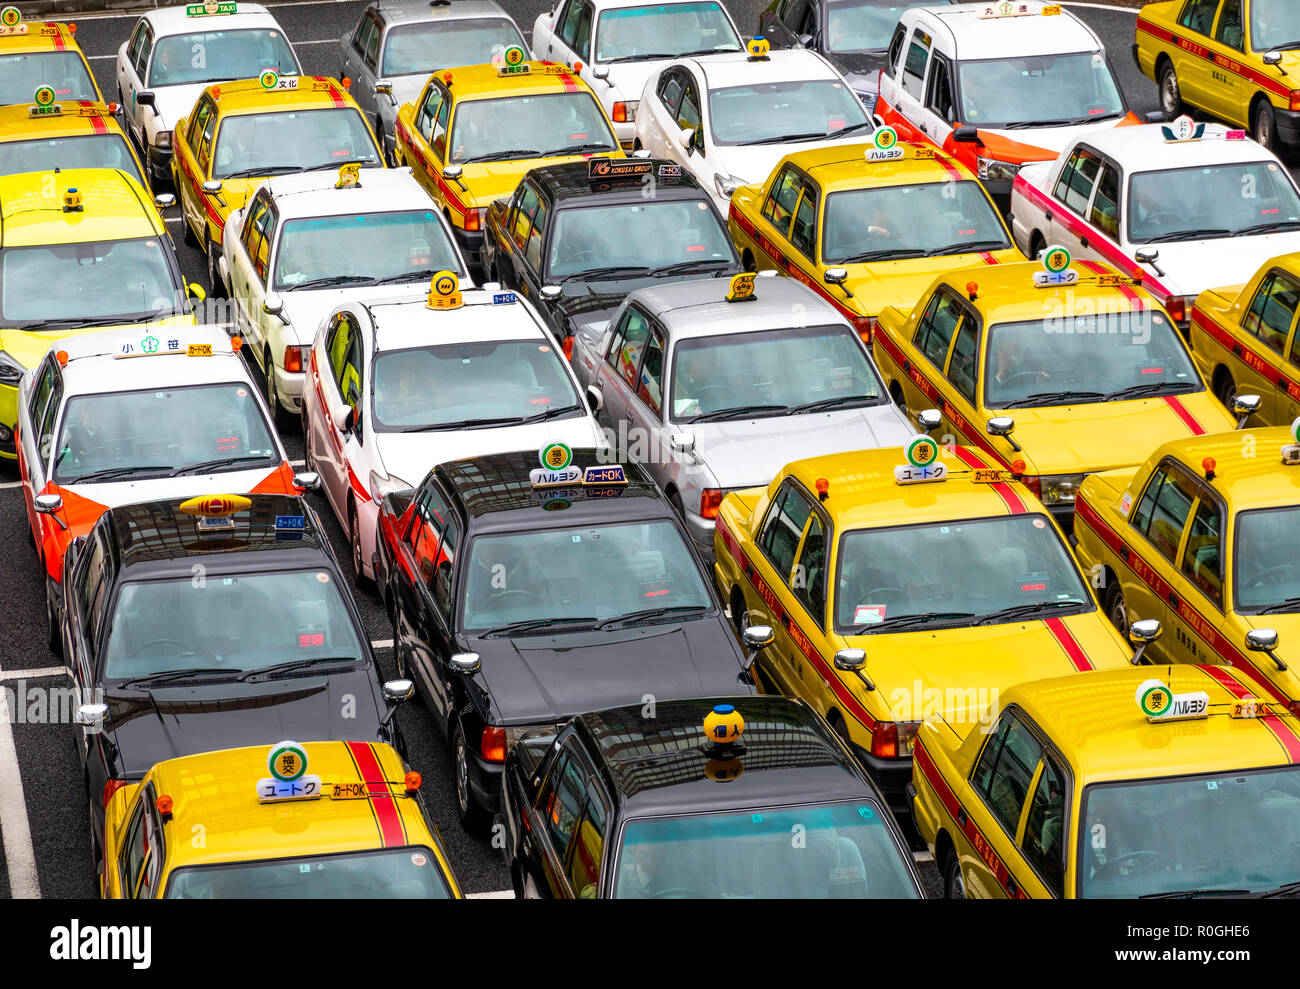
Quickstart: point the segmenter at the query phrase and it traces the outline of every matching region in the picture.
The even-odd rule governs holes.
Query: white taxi
[[[1018,169],[1028,162],[1049,160],[1075,139],[1140,121],[1129,112],[1100,38],[1089,26],[1058,4],[1045,4],[1032,0],[1005,0],[909,10],[903,14],[893,36],[881,74],[876,115],[906,142],[931,143],[963,161],[1003,206]]]
[[[741,52],[745,46],[729,13],[719,0],[660,0],[651,4],[640,0],[560,0],[537,17],[532,30],[532,58],[570,64],[592,88],[613,123],[616,136],[625,150],[633,148],[638,103],[647,80],[677,58]]]
[[[710,192],[724,216],[728,213],[732,193],[742,185],[763,182],[786,154],[847,141],[860,141],[874,133],[874,126],[848,82],[820,54],[804,49],[769,51],[764,39],[752,39],[746,52],[678,59],[646,82],[636,114],[635,147],[681,164]]]
[[[1012,231],[1018,245],[1033,259],[1049,244],[1063,246],[1077,258],[1108,262],[1129,277],[1140,278],[1184,331],[1197,295],[1208,288],[1247,282],[1268,259],[1300,249],[1300,191],[1279,158],[1246,137],[1245,132],[1181,117],[1171,123],[1138,126],[1091,134],[1074,140],[1055,161],[1027,166],[1016,178],[1012,194]]]
[[[295,474],[239,353],[240,342],[218,326],[141,326],[62,339],[20,383],[18,394],[18,457],[29,522],[45,576],[51,648],[58,652],[63,553],[74,539],[87,533],[107,508],[133,503],[227,492],[297,494],[320,483],[312,474]]]
[[[273,177],[263,183],[244,209],[234,212],[224,227],[218,274],[234,304],[235,323],[246,339],[246,347],[264,375],[266,403],[277,417],[302,411],[306,355],[318,327],[336,306],[409,294],[411,298],[424,298],[430,278],[439,271],[454,270],[469,285],[466,265],[446,219],[407,168],[351,170],[346,165],[336,174],[316,172]]]
[[[423,300],[339,305],[318,329],[309,356],[310,387],[303,393],[305,454],[310,471],[319,471],[326,496],[349,537],[357,583],[364,585],[375,576],[373,552],[379,507],[386,493],[413,488],[438,463],[474,456],[540,448],[554,442],[574,447],[602,447],[601,431],[582,396],[572,368],[535,311],[512,293],[494,289],[461,291],[456,274],[449,270],[434,275]]]
[[[152,181],[171,181],[172,131],[177,121],[189,113],[204,88],[214,82],[258,77],[266,70],[273,70],[281,77],[301,74],[301,66],[282,28],[263,5],[229,0],[208,0],[179,6],[161,8],[144,12],[116,56],[118,101],[126,128],[141,149]]]

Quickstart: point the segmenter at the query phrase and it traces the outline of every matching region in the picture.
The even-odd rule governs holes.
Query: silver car
[[[729,491],[767,485],[780,468],[792,460],[866,448],[900,446],[916,432],[889,398],[877,369],[854,327],[815,292],[791,278],[759,277],[750,301],[727,302],[728,282],[706,279],[648,287],[631,293],[608,322],[578,328],[572,361],[618,457],[644,463],[685,521],[701,556],[712,565],[714,519],[723,497]]]
[[[349,79],[348,90],[375,127],[390,164],[395,164],[395,120],[400,106],[417,98],[429,76],[437,69],[489,62],[512,44],[528,50],[516,21],[492,0],[459,0],[454,5],[448,0],[401,0],[397,3],[373,0],[361,12],[357,26],[340,39],[340,69],[336,76]]]

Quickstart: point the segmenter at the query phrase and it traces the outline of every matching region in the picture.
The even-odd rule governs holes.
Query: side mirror
[[[168,193],[161,193],[154,196],[155,205],[161,209],[169,208],[175,204],[176,198],[174,194]]]
[[[76,710],[76,720],[78,724],[89,727],[97,727],[102,723],[108,712],[108,706],[103,703],[82,704]]]
[[[836,652],[834,656],[834,664],[836,668],[848,672],[856,672],[864,669],[866,656],[864,650],[859,648],[846,648]]]
[[[922,431],[928,433],[940,427],[942,422],[942,416],[940,411],[936,409],[927,409],[919,412],[916,418],[918,424]]]
[[[382,693],[388,705],[387,709],[381,720],[381,727],[387,727],[395,713],[397,705],[409,699],[414,694],[414,685],[411,680],[403,679],[385,681],[382,687]]]
[[[972,125],[962,125],[955,128],[952,135],[954,141],[961,143],[974,143],[978,144],[982,143],[979,137],[978,128]]]
[[[41,494],[34,497],[34,508],[36,512],[43,514],[53,514],[63,509],[63,501],[61,495],[57,494]]]
[[[825,284],[836,285],[841,285],[846,279],[848,274],[847,269],[840,267],[826,269],[823,276]]]
[[[990,419],[986,426],[986,430],[989,435],[1000,436],[1008,436],[1013,432],[1015,425],[1013,417],[1007,416],[998,416]]]
[[[591,71],[592,77],[606,81],[609,75],[609,70],[608,66],[602,65],[597,66],[593,66]]]
[[[1282,58],[1280,51],[1269,51],[1262,54],[1262,60],[1264,64],[1273,66],[1280,65]]]
[[[744,631],[742,637],[745,647],[754,650],[764,649],[774,642],[774,631],[770,626],[760,625],[748,626]]]
[[[1233,412],[1237,417],[1236,429],[1243,428],[1250,416],[1258,412],[1262,404],[1261,396],[1254,394],[1242,394],[1235,397],[1233,403]]]
[[[262,306],[264,312],[271,315],[280,315],[284,309],[283,298],[278,294],[272,293],[265,296]]]
[[[586,390],[585,397],[590,410],[594,413],[599,412],[603,406],[603,395],[600,389],[594,386],[589,386]]]
[[[811,46],[814,40],[814,36],[810,34],[802,34],[797,37],[798,45],[802,47],[807,48]]]
[[[1163,630],[1161,623],[1154,619],[1146,619],[1132,623],[1129,628],[1128,635],[1130,642],[1135,648],[1134,654],[1131,659],[1132,665],[1138,665],[1141,661],[1147,646],[1160,638]]]
[[[222,189],[222,182],[218,180],[206,180],[200,185],[203,192],[211,195],[220,193]]]
[[[692,144],[692,140],[694,136],[694,128],[685,128],[680,130],[677,136],[677,141],[680,146],[685,149],[690,149]]]
[[[294,473],[293,480],[293,484],[300,489],[315,491],[321,489],[322,481],[319,473],[308,471]]]
[[[332,420],[336,428],[341,432],[350,432],[354,426],[355,420],[355,411],[354,407],[348,406],[343,406],[332,413]]]
[[[673,451],[680,453],[693,453],[696,441],[693,433],[684,431],[673,433],[670,438],[670,445]]]
[[[471,652],[453,654],[449,659],[450,671],[464,675],[471,675],[478,672],[481,668],[481,660],[479,654]]]
[[[385,82],[377,82],[374,86],[373,92],[377,95],[392,95],[392,87],[391,83]]]
[[[1140,248],[1135,253],[1135,260],[1144,264],[1153,264],[1158,260],[1160,253],[1158,249],[1150,248]]]
[[[135,98],[137,105],[155,108],[155,94],[150,91],[141,91],[137,93]]]
[[[562,293],[562,288],[558,285],[544,285],[541,289],[541,293],[545,299],[554,299],[559,297]]]
[[[1246,645],[1249,650],[1267,654],[1280,672],[1288,669],[1287,665],[1275,655],[1274,651],[1279,643],[1279,635],[1276,630],[1269,628],[1257,628],[1249,631],[1246,636]]]
[[[459,179],[463,172],[463,167],[459,165],[448,165],[443,168],[443,177],[449,179]]]

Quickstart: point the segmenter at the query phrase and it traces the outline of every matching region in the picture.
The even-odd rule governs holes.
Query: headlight
[[[1014,181],[1021,165],[1017,163],[1011,163],[989,158],[978,157],[978,176],[981,180],[1000,181]]]
[[[635,122],[636,116],[639,105],[639,101],[618,101],[613,103],[612,110],[612,120],[617,123],[620,122],[628,123]]]
[[[27,369],[14,358],[5,351],[0,350],[0,385],[17,387],[20,379]]]
[[[724,175],[716,172],[714,179],[716,188],[719,194],[725,198],[730,198],[739,187],[745,184],[744,180],[732,175]]]
[[[155,148],[161,151],[170,151],[172,146],[172,131],[159,131],[154,138],[154,144]]]
[[[372,500],[378,505],[382,503],[383,498],[388,494],[401,491],[414,489],[413,485],[395,475],[387,475],[373,469],[369,476],[369,481]]]
[[[1044,475],[1038,478],[1037,492],[1040,499],[1046,506],[1070,504],[1075,503],[1077,491],[1086,476],[1082,473],[1063,475]]]
[[[869,114],[873,114],[878,100],[879,92],[861,92],[857,94],[865,110]]]

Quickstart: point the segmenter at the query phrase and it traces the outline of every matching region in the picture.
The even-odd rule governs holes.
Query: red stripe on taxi
[[[87,116],[95,133],[100,134],[107,133],[107,127],[101,116],[97,113]],[[94,109],[95,105],[90,101],[79,101],[79,105],[83,110],[90,109]]]
[[[1216,67],[1246,80],[1252,84],[1283,98],[1289,98],[1290,90],[1279,82],[1277,78],[1268,76],[1225,56],[1216,53],[1210,49],[1190,39],[1184,38],[1139,16],[1137,21],[1135,33],[1140,32],[1174,45],[1191,55],[1210,63]]]
[[[1206,431],[1184,405],[1178,396],[1162,396],[1163,400],[1175,413],[1194,435],[1203,435]]]
[[[369,801],[378,825],[383,847],[393,847],[405,844],[405,828],[394,798],[370,743],[351,741],[345,742],[371,797]]]
[[[1024,514],[1027,510],[1025,503],[1011,486],[1003,481],[989,485],[1002,499],[1012,514]],[[967,467],[974,469],[987,466],[969,451],[957,446],[954,451]]]
[[[1061,618],[1053,617],[1044,620],[1044,624],[1065,652],[1078,671],[1093,671],[1094,667],[1075,638]]]
[[[1288,396],[1300,402],[1300,383],[1272,364],[1270,360],[1254,349],[1244,340],[1233,337],[1231,333],[1210,316],[1203,312],[1198,308],[1192,308],[1191,321],[1207,333],[1212,339],[1240,361],[1269,380],[1276,380],[1279,384],[1284,382]]]
[[[1282,746],[1291,762],[1295,763],[1300,760],[1300,737],[1284,720],[1273,714],[1260,714],[1256,717],[1274,736]],[[1237,679],[1227,667],[1200,665],[1199,668],[1226,689],[1238,700],[1252,696],[1251,691]]]

